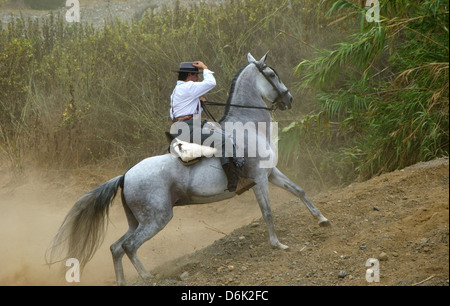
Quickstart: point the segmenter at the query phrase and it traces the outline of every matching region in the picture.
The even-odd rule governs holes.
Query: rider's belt
[[[193,115],[184,115],[186,116],[181,116],[176,118],[172,120],[173,122],[173,123],[181,121],[185,121],[193,119]]]

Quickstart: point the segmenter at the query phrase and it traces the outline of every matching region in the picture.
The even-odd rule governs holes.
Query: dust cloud
[[[66,267],[64,262],[48,266],[45,261],[45,252],[67,213],[79,197],[94,187],[109,179],[106,175],[92,175],[92,179],[84,179],[90,175],[85,173],[82,178],[77,173],[31,171],[18,177],[13,175],[6,167],[0,167],[0,247],[0,285],[29,286],[41,285],[48,286],[78,285],[65,281],[65,275],[70,267]],[[261,214],[253,193],[251,191],[233,199],[210,204],[175,207],[173,220],[159,233],[139,249],[138,254],[149,271],[168,261],[203,248],[230,233],[235,229],[260,218]],[[79,285],[115,285],[114,271],[109,246],[126,232],[128,227],[119,196],[113,204],[110,213],[110,221],[104,242],[82,273]],[[294,196],[275,187],[271,190],[272,208],[280,205]],[[128,280],[135,278],[138,274],[125,256],[123,262],[126,276]]]

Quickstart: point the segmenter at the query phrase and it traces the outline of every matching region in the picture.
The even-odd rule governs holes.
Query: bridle
[[[277,98],[272,102],[272,107],[269,109],[274,110],[279,107],[279,105],[287,94],[289,93],[289,90],[287,89],[283,92],[275,85],[273,81],[264,71],[266,68],[270,67],[266,65],[262,66],[259,66],[256,62],[253,62],[253,63],[264,77],[278,94]],[[277,76],[279,76],[278,75],[273,68],[271,68]]]
[[[264,71],[266,68],[270,67],[267,65],[260,66],[255,62],[251,63],[256,66],[258,70],[264,77],[278,94],[277,98],[272,102],[272,106],[270,107],[248,106],[235,104],[231,104],[216,102],[208,101],[202,102],[202,106],[207,114],[209,116],[213,118],[209,112],[204,106],[206,105],[219,106],[228,106],[240,108],[253,109],[261,109],[265,110],[272,111],[276,110],[282,102],[282,101],[289,92],[289,90],[282,91],[277,87],[273,81]],[[271,68],[274,72],[278,77],[278,75],[273,68]]]

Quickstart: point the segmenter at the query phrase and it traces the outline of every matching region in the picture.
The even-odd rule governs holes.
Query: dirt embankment
[[[332,223],[331,228],[320,228],[298,199],[292,199],[274,210],[276,230],[281,242],[290,246],[290,250],[286,251],[270,248],[267,237],[264,222],[260,219],[238,229],[204,249],[161,266],[153,271],[156,276],[153,285],[354,285],[449,285],[449,159],[439,159],[380,176],[363,183],[355,183],[343,189],[332,191],[313,197],[315,203]],[[366,278],[366,261],[371,258],[379,260],[379,282],[368,282]],[[139,279],[135,284],[143,284]]]

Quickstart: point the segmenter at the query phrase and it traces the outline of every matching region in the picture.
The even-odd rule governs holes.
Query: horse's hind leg
[[[111,245],[110,249],[112,254],[115,272],[117,285],[121,286],[125,285],[125,279],[122,262],[123,254],[124,256],[125,252],[122,247],[122,245],[123,241],[129,237],[135,230],[135,228],[130,227],[128,230],[121,238]]]
[[[138,248],[145,242],[150,239],[163,229],[171,219],[173,215],[172,207],[169,204],[170,208],[163,210],[154,209],[150,216],[140,216],[139,220],[139,224],[135,231],[124,240],[122,244],[122,247],[142,279],[147,281],[151,278],[151,274],[146,270],[137,255]]]
[[[321,213],[319,209],[315,207],[315,206],[309,199],[301,188],[294,183],[288,178],[280,171],[275,167],[269,177],[269,181],[274,184],[290,192],[300,198],[309,210],[313,216],[317,219],[320,226],[329,226],[330,222]]]
[[[124,249],[122,248],[122,244],[124,240],[131,236],[131,235],[136,229],[138,225],[138,222],[131,211],[127,205],[122,193],[122,202],[125,212],[129,226],[128,231],[118,240],[110,246],[110,249],[112,254],[117,284],[120,285],[125,285],[125,280],[122,262],[122,258],[125,253]]]

